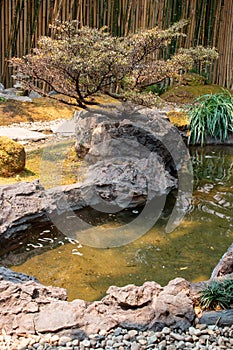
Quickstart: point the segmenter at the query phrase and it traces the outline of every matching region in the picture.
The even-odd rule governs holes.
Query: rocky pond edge
[[[66,337],[67,343],[71,342],[71,349],[76,349],[72,341],[77,340],[79,345],[86,339],[91,340],[95,336],[96,340],[107,339],[109,334],[113,335],[118,332],[127,343],[122,349],[143,349],[139,347],[126,346],[131,336],[136,342],[142,339],[141,346],[148,344],[148,338],[154,336],[154,340],[162,342],[167,330],[170,338],[177,342],[184,342],[188,334],[195,337],[205,334],[209,335],[214,329],[226,327],[229,331],[233,323],[233,310],[211,311],[202,311],[195,308],[196,302],[201,291],[212,281],[226,278],[233,278],[232,269],[233,243],[214,270],[210,281],[191,283],[183,278],[176,278],[172,280],[164,287],[153,281],[149,281],[140,286],[130,284],[123,287],[110,286],[106,292],[106,296],[99,301],[89,302],[79,299],[68,302],[66,289],[50,286],[44,286],[34,277],[12,271],[4,267],[0,267],[0,328],[3,332],[0,336],[0,342],[9,336],[13,339],[26,338],[30,340],[49,339],[51,344],[53,339],[56,344],[62,346],[61,337]],[[88,347],[77,347],[77,349],[96,348],[90,346],[91,342]],[[126,333],[131,335],[127,339]],[[230,335],[233,336],[233,328]],[[195,342],[190,338],[191,343]]]

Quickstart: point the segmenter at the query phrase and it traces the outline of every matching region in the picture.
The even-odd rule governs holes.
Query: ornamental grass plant
[[[223,281],[214,281],[209,284],[201,293],[200,302],[200,306],[204,309],[210,310],[211,309],[218,309],[219,307],[222,309],[227,309],[232,307],[233,301],[233,279],[227,279]]]
[[[187,110],[189,117],[189,128],[190,132],[188,140],[188,143],[205,145],[207,136],[211,137],[216,141],[224,142],[229,138],[229,134],[233,132],[233,97],[229,92],[224,90],[223,92],[214,94],[207,94],[199,97],[195,100],[193,105],[188,107]]]

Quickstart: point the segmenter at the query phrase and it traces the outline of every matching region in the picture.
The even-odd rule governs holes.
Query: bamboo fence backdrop
[[[162,53],[167,56],[180,46],[186,47],[198,45],[215,46],[219,52],[219,59],[211,67],[209,72],[212,82],[233,90],[233,0],[227,0],[0,0],[1,35],[0,44],[0,81],[7,87],[12,85],[11,76],[12,72],[5,59],[15,56],[19,57],[29,52],[37,43],[38,38],[43,35],[51,35],[49,25],[54,19],[65,20],[78,19],[80,26],[85,25],[97,27],[108,26],[109,30],[115,35],[123,36],[141,29],[157,26],[164,28],[181,19],[189,19],[190,23],[185,30],[188,35],[175,43],[169,52]]]

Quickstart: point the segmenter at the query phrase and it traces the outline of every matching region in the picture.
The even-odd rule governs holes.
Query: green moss
[[[219,86],[215,85],[188,85],[184,86],[175,86],[170,88],[170,89],[160,96],[162,99],[168,102],[174,102],[180,104],[184,104],[191,103],[198,97],[202,95],[209,94],[213,94],[217,93],[222,92],[223,88]]]
[[[186,130],[189,123],[189,117],[187,113],[181,111],[174,111],[176,110],[167,112],[167,116],[169,119],[171,123],[181,130]]]

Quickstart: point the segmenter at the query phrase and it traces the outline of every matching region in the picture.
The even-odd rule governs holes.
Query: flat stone
[[[16,141],[23,141],[28,140],[33,141],[37,141],[45,139],[49,137],[50,136],[39,132],[31,131],[27,129],[18,127],[0,127],[0,136],[6,136]]]
[[[56,134],[61,134],[66,136],[70,136],[75,134],[75,124],[74,119],[70,119],[63,121],[55,126],[51,125],[51,131]]]

